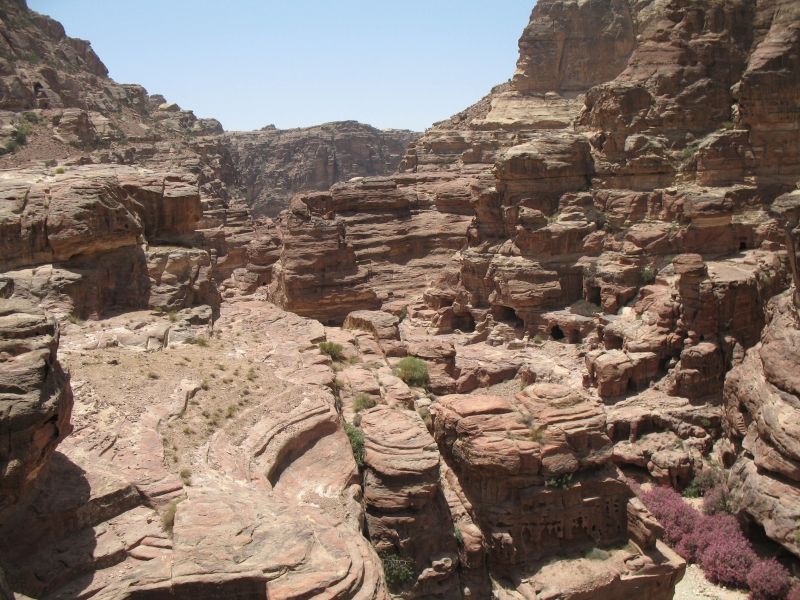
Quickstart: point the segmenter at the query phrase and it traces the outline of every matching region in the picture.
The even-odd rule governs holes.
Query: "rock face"
[[[724,391],[727,443],[725,457],[731,467],[729,482],[742,511],[763,526],[768,536],[777,541],[796,555],[800,555],[796,517],[796,512],[800,496],[800,431],[798,427],[798,400],[800,393],[800,305],[798,301],[798,256],[796,252],[800,231],[797,227],[800,216],[800,196],[793,192],[777,199],[773,208],[786,230],[793,284],[786,292],[772,299],[768,308],[769,321],[762,334],[760,343],[748,350],[743,359],[727,376]]]
[[[353,121],[345,121],[326,124],[314,127],[282,130],[269,126],[258,131],[229,133],[224,138],[230,149],[232,161],[240,184],[246,191],[247,203],[253,215],[275,217],[288,206],[293,195],[304,192],[325,191],[333,185],[356,177],[387,176],[395,172],[408,146],[419,134],[404,130],[381,130]]]
[[[15,298],[0,300],[0,408],[4,424],[0,440],[0,519],[5,510],[17,503],[55,452],[57,446],[72,432],[71,415],[73,400],[68,374],[62,369],[57,358],[59,331],[57,324],[52,316],[29,302]]]

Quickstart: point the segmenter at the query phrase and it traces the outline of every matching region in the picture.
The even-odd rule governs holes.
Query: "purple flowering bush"
[[[637,490],[641,500],[664,528],[664,541],[688,562],[697,562],[710,582],[726,586],[751,589],[750,600],[783,600],[789,591],[789,579],[787,570],[774,559],[759,560],[750,543],[744,535],[734,517],[724,514],[702,514],[685,502],[680,494],[669,487],[656,486],[648,491]],[[792,590],[792,600],[800,600],[800,591]]]
[[[751,591],[749,600],[782,600],[787,597],[790,585],[788,570],[773,558],[764,560],[759,560],[751,568],[747,576],[747,583]],[[800,589],[796,588],[792,591],[795,598],[800,598]]]

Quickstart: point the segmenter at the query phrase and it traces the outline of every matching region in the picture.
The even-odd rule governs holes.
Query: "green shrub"
[[[534,337],[533,341],[534,341],[535,344],[540,345],[543,343],[543,340],[541,335],[537,333]]]
[[[395,554],[382,555],[382,560],[386,581],[390,588],[396,588],[410,582],[414,579],[414,572],[411,559],[403,559]]]
[[[58,174],[63,174],[65,173],[65,169],[61,167],[59,167],[55,169],[55,173]]]
[[[163,530],[167,532],[171,538],[174,525],[175,517],[178,505],[187,498],[185,497],[180,497],[171,502],[167,508],[162,518],[162,524]]]
[[[642,270],[641,275],[642,279],[645,284],[650,284],[654,282],[656,274],[654,267],[648,266]]]
[[[342,357],[343,345],[332,342],[321,342],[318,346],[320,351],[325,354],[329,355],[333,360],[338,360]]]
[[[171,311],[168,313],[168,317],[169,321],[173,323],[177,321],[178,317],[177,312],[175,311]]]
[[[376,401],[369,395],[365,393],[361,393],[356,396],[353,401],[353,407],[354,411],[358,413],[362,411],[376,406]]]
[[[30,126],[26,124],[20,124],[17,128],[14,134],[14,141],[20,146],[24,145],[27,141],[27,137],[31,132],[32,130]]]
[[[344,429],[350,442],[355,462],[360,467],[364,467],[364,442],[363,433],[356,427],[348,423],[344,423]]]
[[[22,117],[27,121],[32,123],[37,124],[40,122],[39,118],[35,113],[29,112],[23,112]]]
[[[50,168],[55,167],[57,163],[58,162],[54,159],[49,159],[44,162],[45,167]]]
[[[552,478],[548,479],[546,482],[546,487],[557,487],[563,489],[567,489],[571,487],[572,483],[572,473],[568,473]]]
[[[461,530],[457,527],[455,527],[454,534],[454,536],[459,546],[463,546],[463,535]]]
[[[680,156],[682,161],[688,161],[696,155],[699,149],[699,145],[696,144],[685,147]]]
[[[425,361],[416,357],[408,356],[400,360],[397,367],[397,376],[409,385],[421,387],[427,385],[428,381],[428,367]]]
[[[194,339],[194,344],[201,347],[207,347],[209,342],[208,343],[208,339],[203,336],[198,336],[198,337]]]

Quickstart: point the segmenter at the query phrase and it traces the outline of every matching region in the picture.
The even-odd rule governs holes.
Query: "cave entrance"
[[[739,250],[742,251],[747,249],[747,241],[745,240],[740,240],[739,246]]]
[[[551,337],[555,340],[561,340],[565,338],[565,335],[561,329],[558,325],[557,325],[552,328],[550,333]]]
[[[586,300],[591,303],[598,305],[602,304],[601,303],[601,290],[600,286],[590,286],[592,285],[586,287]]]
[[[470,313],[465,313],[467,314],[454,315],[453,325],[454,329],[458,329],[464,333],[471,333],[475,331],[475,321],[473,317]]]
[[[513,308],[500,305],[496,305],[493,309],[493,311],[495,318],[498,322],[504,322],[515,328],[524,328],[524,320],[518,316]]]

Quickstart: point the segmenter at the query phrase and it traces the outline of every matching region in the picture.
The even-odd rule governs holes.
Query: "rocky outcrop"
[[[436,444],[415,411],[395,410],[383,405],[364,411],[361,423],[365,445],[364,497],[367,510],[366,522],[371,542],[380,554],[408,561],[415,574],[405,595],[415,598],[461,598],[459,575],[458,544],[447,503],[441,489],[439,452]]]
[[[247,203],[253,215],[275,217],[288,206],[292,197],[298,193],[326,190],[336,183],[344,182],[356,177],[385,176],[395,173],[408,145],[419,135],[411,131],[390,129],[382,130],[353,121],[326,123],[315,127],[282,130],[269,126],[257,131],[229,133],[224,138],[230,149],[239,184],[246,190]]]
[[[458,493],[486,541],[488,558],[496,576],[512,582],[519,593],[541,590],[548,571],[540,568],[534,578],[520,575],[549,556],[580,548],[613,545],[628,539],[630,491],[616,468],[610,465],[611,442],[607,436],[605,416],[601,405],[579,392],[560,385],[534,384],[512,399],[487,396],[442,396],[430,409],[437,441],[457,475]],[[682,575],[682,561],[660,543],[636,575],[659,581],[649,592],[671,598],[672,588]],[[634,536],[643,537],[641,511],[633,510]],[[554,584],[569,598],[570,576]]]
[[[59,338],[59,328],[52,315],[21,298],[0,299],[0,342],[2,346],[0,366],[0,403],[4,424],[0,445],[0,513],[17,503],[46,465],[58,446],[72,431],[71,416],[73,400],[68,374],[62,369],[57,357]]]
[[[799,495],[800,465],[797,400],[800,395],[799,366],[800,325],[797,308],[788,294],[773,299],[770,305],[771,320],[763,332],[761,342],[747,352],[742,362],[729,373],[725,382],[725,426],[729,442],[726,455],[729,464],[733,463],[729,482],[735,493],[741,509],[763,526],[767,534],[794,553],[800,555],[796,521],[794,515]]]

